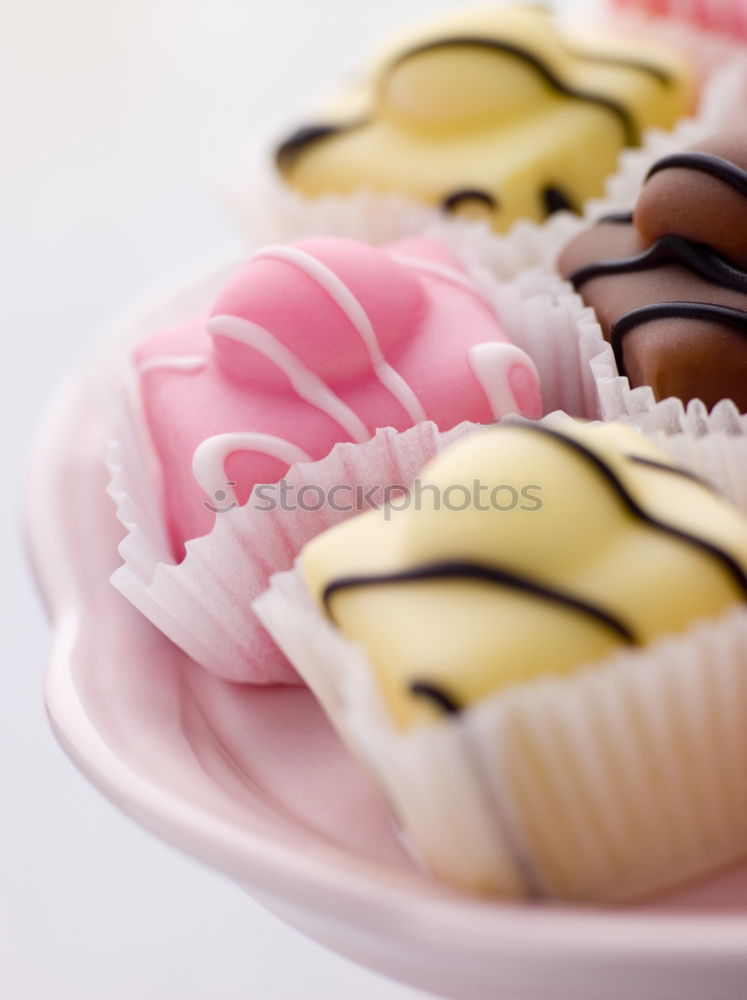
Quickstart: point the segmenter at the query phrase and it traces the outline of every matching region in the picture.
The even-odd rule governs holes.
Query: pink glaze
[[[528,357],[509,344],[493,312],[469,280],[458,262],[438,243],[421,239],[400,242],[383,250],[338,238],[320,238],[258,251],[218,299],[210,317],[151,336],[136,351],[145,416],[161,466],[168,527],[175,556],[182,558],[185,541],[211,531],[216,511],[246,502],[255,484],[277,482],[294,460],[323,458],[337,442],[368,439],[378,427],[391,426],[401,431],[427,417],[445,431],[463,420],[488,422],[510,411],[539,417],[542,408],[536,370]],[[247,441],[213,437],[247,432],[265,436]],[[476,362],[469,349],[488,342],[492,347]]]
[[[615,0],[616,6],[622,9],[630,8],[653,15],[685,20],[697,27],[738,37],[747,38],[747,3],[743,0],[692,0],[688,3],[684,3],[680,0]]]

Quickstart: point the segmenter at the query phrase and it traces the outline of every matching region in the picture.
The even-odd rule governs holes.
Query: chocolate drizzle
[[[711,484],[684,467],[671,465],[665,462],[661,462],[651,458],[632,454],[626,456],[627,459],[637,464],[685,478],[702,486],[713,493],[717,492]]]
[[[747,294],[747,273],[735,267],[705,244],[692,242],[673,235],[668,235],[659,239],[642,253],[632,257],[607,260],[589,264],[572,273],[569,279],[577,290],[585,283],[596,278],[620,274],[626,274],[670,264],[681,265],[705,280],[724,288]]]
[[[563,211],[578,212],[567,195],[560,189],[554,186],[547,186],[542,193],[542,199],[548,217],[553,214],[559,211]]]
[[[463,202],[476,201],[486,204],[490,211],[495,211],[498,207],[497,201],[491,194],[480,189],[472,189],[468,188],[458,190],[451,193],[442,200],[442,207],[445,211],[452,212],[456,211]]]
[[[631,310],[618,319],[611,328],[610,341],[620,374],[625,376],[622,345],[625,335],[640,325],[662,319],[698,320],[727,327],[747,337],[747,311],[709,303],[680,301],[672,302],[656,303]]]
[[[624,211],[626,212],[611,213],[601,217],[597,220],[596,225],[608,224],[617,225],[631,225],[633,222],[633,211]]]
[[[542,425],[520,424],[512,425],[522,427],[553,438],[583,458],[598,471],[621,501],[626,509],[636,518],[670,536],[681,540],[707,554],[718,561],[742,593],[747,595],[747,576],[744,570],[731,555],[705,539],[658,520],[642,508],[609,466],[594,452],[586,447],[580,442]]]
[[[313,124],[300,127],[287,138],[277,149],[275,153],[275,161],[279,171],[287,171],[293,168],[296,161],[308,147],[328,138],[350,131],[368,124],[367,120],[361,119],[352,122],[334,125],[326,124]]]
[[[569,46],[562,46],[567,54],[577,60],[604,65],[613,66],[640,72],[648,75],[667,88],[673,84],[673,76],[663,68],[637,59],[621,56],[617,56],[580,51]]]
[[[498,39],[469,35],[444,38],[425,43],[404,53],[393,62],[390,71],[394,71],[404,62],[412,57],[446,48],[472,47],[512,56],[531,66],[551,89],[564,96],[602,107],[616,117],[624,130],[627,145],[639,145],[639,130],[630,113],[623,105],[612,99],[601,95],[571,87],[556,75],[551,68],[533,53],[515,44]]]
[[[709,153],[695,151],[678,153],[664,157],[656,162],[649,171],[645,179],[647,181],[659,172],[669,169],[687,169],[704,173],[720,180],[742,195],[747,197],[747,171],[726,159]]]
[[[461,707],[456,700],[441,687],[436,685],[431,682],[419,681],[413,681],[409,686],[409,692],[417,697],[425,698],[431,701],[446,714],[459,714]]]
[[[386,574],[375,575],[353,575],[332,580],[323,591],[323,603],[327,614],[334,621],[331,606],[333,596],[343,590],[359,587],[439,580],[467,579],[502,586],[552,602],[587,616],[616,633],[619,639],[629,645],[637,642],[635,635],[629,626],[602,608],[523,576],[495,567],[465,561],[441,561]],[[743,569],[731,555],[706,539],[661,521],[646,511],[631,494],[613,470],[600,456],[580,442],[546,426],[532,423],[516,422],[510,426],[547,437],[574,453],[596,472],[629,514],[649,526],[698,550],[717,562],[743,594],[747,596],[747,577]],[[658,466],[673,474],[686,474],[684,470],[636,456],[628,456],[631,460]],[[747,314],[743,321],[747,333]]]
[[[616,633],[619,639],[628,644],[635,644],[637,640],[629,627],[604,610],[583,600],[530,579],[511,572],[477,563],[457,561],[444,561],[423,565],[388,574],[374,575],[358,575],[338,578],[327,585],[323,593],[323,602],[328,616],[334,620],[331,610],[331,600],[339,591],[366,586],[444,580],[470,580],[503,586],[515,591],[550,601],[586,615]]]

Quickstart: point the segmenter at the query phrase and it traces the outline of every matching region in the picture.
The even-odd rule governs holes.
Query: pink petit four
[[[493,311],[457,260],[437,242],[419,238],[379,249],[343,238],[320,238],[264,248],[255,253],[215,303],[212,313],[180,328],[157,333],[139,346],[136,355],[145,418],[161,468],[166,517],[174,555],[181,559],[186,541],[210,532],[217,513],[245,503],[256,484],[278,482],[293,463],[322,459],[337,442],[363,442],[385,425],[400,430],[429,419],[445,431],[464,420],[486,423],[513,411],[532,418],[542,414],[538,377],[532,359],[507,339]]]

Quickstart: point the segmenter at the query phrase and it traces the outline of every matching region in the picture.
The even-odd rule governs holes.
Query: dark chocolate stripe
[[[425,698],[431,701],[446,714],[457,714],[461,711],[461,707],[454,698],[450,695],[441,687],[430,682],[420,681],[413,681],[409,686],[409,692],[414,695],[420,697]]]
[[[600,261],[580,268],[568,278],[577,290],[585,283],[598,277],[632,273],[669,264],[678,264],[707,281],[722,288],[747,294],[747,273],[735,267],[705,244],[692,242],[673,235],[667,235],[658,240],[642,253],[631,257]]]
[[[616,321],[611,328],[610,341],[620,374],[625,375],[623,356],[623,339],[630,331],[643,324],[663,319],[701,320],[728,327],[738,333],[747,336],[747,311],[708,303],[692,302],[665,302],[657,303],[631,310]]]
[[[495,568],[467,562],[444,562],[404,570],[396,573],[376,575],[357,575],[338,578],[325,587],[322,598],[326,613],[334,621],[330,602],[336,593],[348,588],[434,580],[463,579],[476,580],[510,588],[555,602],[584,614],[611,629],[626,643],[636,643],[635,635],[629,627],[603,609],[567,594],[552,589],[527,578]],[[646,524],[701,551],[717,561],[743,594],[747,595],[747,577],[742,567],[731,555],[707,540],[659,520],[642,508],[615,473],[596,453],[577,440],[543,425],[526,421],[515,421],[508,426],[550,438],[579,456],[596,471],[629,513]],[[676,303],[667,305],[691,306],[691,303]],[[742,320],[747,333],[747,313]]]
[[[747,197],[747,172],[728,160],[709,153],[699,152],[682,152],[662,158],[653,165],[646,176],[646,181],[656,174],[664,170],[676,168],[693,170],[701,172],[721,180],[743,196]]]
[[[300,155],[310,146],[322,140],[342,133],[351,131],[369,123],[365,118],[348,123],[335,125],[325,124],[315,124],[303,126],[290,135],[275,151],[275,161],[278,168],[282,173],[291,169]]]
[[[599,54],[581,51],[563,44],[564,51],[573,58],[587,62],[633,70],[649,75],[664,86],[671,86],[673,82],[673,75],[666,70],[656,65],[633,58]]]
[[[518,422],[510,426],[524,428],[553,438],[583,458],[597,470],[617,495],[627,510],[637,518],[668,535],[679,539],[701,550],[717,560],[731,577],[742,592],[747,596],[747,576],[743,568],[731,555],[705,539],[660,521],[643,509],[625,487],[610,467],[595,453],[576,440],[566,436],[543,425]],[[743,319],[745,333],[747,333],[747,312]],[[693,305],[689,303],[677,303],[672,305]]]
[[[496,199],[490,194],[480,189],[471,189],[467,188],[458,190],[451,193],[443,199],[442,204],[443,209],[450,212],[456,211],[459,206],[464,202],[471,201],[478,201],[486,204],[491,211],[495,211],[498,206]]]
[[[626,211],[628,212],[611,213],[601,217],[596,221],[595,225],[607,224],[620,225],[632,225],[633,221],[633,211]]]
[[[646,457],[640,456],[633,454],[625,456],[631,461],[637,464],[655,469],[681,477],[698,484],[707,489],[714,494],[716,491],[710,483],[684,467],[672,465]]]
[[[429,52],[444,48],[467,47],[475,47],[516,57],[532,67],[545,82],[553,89],[564,96],[596,105],[612,113],[620,122],[624,130],[627,145],[639,145],[639,130],[632,116],[624,106],[610,98],[571,87],[561,79],[543,62],[534,54],[519,46],[502,40],[477,36],[466,35],[438,39],[418,46],[404,53],[393,62],[389,72],[392,72],[408,59]]]
[[[336,579],[327,585],[323,593],[323,602],[328,616],[334,621],[331,606],[332,598],[340,591],[358,587],[441,580],[465,579],[506,587],[510,589],[559,604],[593,619],[616,633],[619,639],[633,645],[637,640],[629,627],[604,610],[581,599],[546,586],[531,579],[504,570],[470,562],[444,561],[411,568],[393,573],[377,575],[353,575]]]
[[[558,211],[568,211],[578,213],[578,209],[575,208],[567,195],[560,189],[554,186],[547,186],[542,193],[543,203],[548,217]]]

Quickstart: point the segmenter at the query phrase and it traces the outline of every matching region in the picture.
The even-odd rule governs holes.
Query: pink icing
[[[532,372],[526,366],[519,364],[513,364],[508,373],[508,384],[521,413],[534,418],[540,417],[542,413],[542,401],[538,383]]]
[[[692,0],[686,5],[679,0],[614,0],[619,8],[632,8],[649,14],[683,19],[699,27],[728,34],[732,36],[747,37],[747,6],[743,0],[733,0],[719,3],[715,0]]]
[[[219,475],[200,485],[192,468],[197,447],[213,436],[239,432],[268,435],[287,460],[295,452],[315,460],[324,457],[338,441],[363,440],[385,425],[402,431],[425,416],[445,431],[465,419],[485,423],[497,417],[470,361],[469,350],[476,345],[509,343],[492,310],[466,277],[460,265],[440,244],[422,239],[404,241],[382,249],[343,239],[319,238],[258,252],[245,266],[218,299],[211,314],[178,329],[159,332],[140,345],[136,352],[145,416],[161,467],[166,514],[174,555],[181,558],[186,540],[209,532],[216,516],[205,503],[218,509],[247,502],[254,484],[276,482],[288,470],[288,461],[257,448],[228,450],[219,463]],[[503,392],[490,397],[512,402],[508,409],[535,417],[542,411],[535,367],[515,349],[505,367]]]

